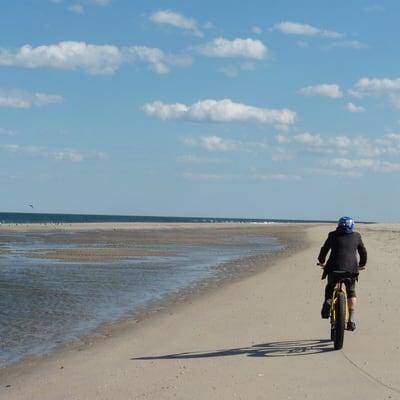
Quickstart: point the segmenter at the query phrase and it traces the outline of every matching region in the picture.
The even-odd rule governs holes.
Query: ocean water
[[[49,352],[57,346],[77,339],[82,335],[97,328],[101,323],[115,321],[138,312],[154,301],[161,300],[167,296],[178,295],[184,290],[199,286],[211,279],[219,279],[225,274],[235,273],[230,262],[241,257],[283,249],[285,245],[274,237],[251,235],[228,237],[220,244],[159,244],[151,248],[170,255],[162,256],[148,256],[121,261],[103,262],[72,262],[30,258],[29,253],[38,249],[52,249],[79,246],[70,242],[54,243],[39,235],[31,233],[0,232],[0,367],[5,367],[28,356]]]
[[[157,216],[140,216],[118,215],[105,215],[83,214],[61,214],[39,213],[16,213],[0,212],[0,223],[71,223],[118,222],[154,222],[158,223],[165,222],[189,223],[200,222],[206,223],[215,222],[243,222],[266,223],[271,223],[275,222],[282,223],[290,222],[302,223],[325,222],[333,222],[331,221],[309,220],[275,219],[235,218],[192,217]]]

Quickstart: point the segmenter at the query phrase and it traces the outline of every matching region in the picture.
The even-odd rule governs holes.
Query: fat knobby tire
[[[346,301],[344,293],[338,293],[338,298],[337,296],[335,315],[336,313],[336,319],[334,337],[334,350],[340,350],[343,346],[345,327],[345,323]]]

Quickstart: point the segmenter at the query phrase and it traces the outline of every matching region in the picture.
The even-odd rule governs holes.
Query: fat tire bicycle
[[[346,288],[346,283],[351,283],[354,278],[354,274],[344,271],[332,271],[333,278],[336,282],[333,293],[330,311],[331,339],[333,341],[335,350],[339,350],[343,347],[345,327],[349,317],[349,313]]]

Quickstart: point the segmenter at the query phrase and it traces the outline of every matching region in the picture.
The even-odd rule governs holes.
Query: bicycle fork
[[[344,285],[343,282],[338,282],[335,287],[332,299],[331,305],[331,309],[330,313],[331,317],[331,324],[334,325],[337,319],[337,317],[336,313],[337,307],[336,307],[339,297],[339,293],[343,293],[345,296],[346,301],[345,304],[345,321],[347,322],[349,319],[349,313],[348,300],[346,290]]]

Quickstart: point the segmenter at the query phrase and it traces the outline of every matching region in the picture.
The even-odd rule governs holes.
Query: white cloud
[[[86,71],[91,74],[113,74],[123,63],[133,63],[137,61],[141,61],[149,64],[151,69],[158,73],[165,73],[169,71],[170,66],[177,65],[187,65],[191,63],[191,57],[182,57],[166,54],[160,49],[141,46],[135,46],[119,48],[113,45],[94,45],[83,42],[65,41],[57,44],[34,47],[26,45],[16,50],[11,51],[0,47],[0,66],[15,66],[29,68],[41,68],[45,67],[58,69],[71,70],[81,69]]]
[[[233,40],[229,40],[219,37],[208,43],[199,47],[199,52],[206,56],[212,57],[235,58],[244,58],[260,60],[265,59],[268,54],[268,48],[259,40],[249,38],[245,39],[237,38]]]
[[[395,141],[399,143],[400,145],[400,134],[396,134],[392,133],[390,134],[386,134],[385,137],[387,139]]]
[[[84,7],[82,5],[78,4],[75,4],[68,7],[69,12],[70,11],[79,14],[84,14]]]
[[[400,134],[388,134],[374,139],[361,136],[351,137],[344,135],[323,137],[322,135],[305,132],[294,136],[285,136],[281,135],[275,136],[275,140],[281,147],[286,146],[285,148],[291,148],[296,145],[301,145],[300,150],[310,151],[314,153],[347,155],[351,153],[354,156],[374,158],[384,156],[398,157],[400,154]]]
[[[194,155],[185,155],[178,157],[178,161],[185,163],[192,164],[216,164],[221,163],[225,160],[223,160],[219,158],[201,157]]]
[[[368,44],[367,46],[366,44],[356,40],[345,40],[343,41],[337,41],[332,43],[331,46],[336,47],[348,48],[359,49],[363,49],[368,48]]]
[[[240,70],[239,68],[235,66],[229,65],[230,66],[223,67],[221,68],[221,72],[228,77],[233,78],[237,78],[235,77],[239,76]]]
[[[277,173],[273,174],[258,174],[250,175],[250,178],[257,180],[267,181],[271,180],[276,181],[283,181],[302,180],[301,176],[297,175],[291,175],[280,173]]]
[[[349,90],[349,94],[358,97],[380,94],[395,92],[400,91],[400,78],[394,79],[382,78],[384,79],[371,78],[360,78],[353,87],[353,88]]]
[[[294,139],[296,142],[312,146],[321,146],[323,142],[320,135],[318,134],[311,134],[307,132],[300,134],[294,136]]]
[[[237,148],[237,146],[236,142],[230,140],[226,140],[222,138],[216,136],[212,136],[210,137],[204,137],[200,139],[201,143],[206,149],[214,151],[215,150],[224,151],[228,151],[233,150]]]
[[[349,148],[353,143],[351,139],[346,136],[336,136],[324,138],[319,134],[314,134],[306,132],[293,136],[292,142],[304,145],[310,148],[314,151],[318,150],[322,152],[332,152],[340,150],[345,150]],[[287,137],[286,144],[289,140]],[[284,143],[281,140],[280,143]],[[279,139],[277,138],[277,139],[279,143]]]
[[[267,142],[253,142],[227,139],[217,136],[187,137],[182,140],[185,145],[195,147],[206,150],[212,153],[234,153],[263,154],[269,156],[272,161],[279,162],[285,162],[294,158],[301,152],[318,155],[314,159],[317,163],[318,169],[309,169],[310,173],[329,174],[340,176],[360,176],[366,171],[372,171],[380,173],[400,172],[400,163],[398,162],[400,154],[400,133],[391,133],[375,138],[370,138],[361,136],[353,137],[344,135],[326,136],[307,132],[295,135],[277,135],[274,139],[276,143]],[[261,174],[252,172],[242,177],[264,180],[274,179],[281,180],[302,179],[298,176],[284,173],[268,174]],[[195,163],[206,162],[207,158],[190,158],[186,161]]]
[[[244,179],[246,180],[251,179],[261,181],[286,181],[301,180],[302,178],[298,175],[291,175],[279,173],[271,174],[221,174],[199,173],[195,173],[187,172],[182,175],[186,178],[190,179],[211,180],[223,180]]]
[[[263,32],[261,28],[258,26],[253,26],[252,29],[251,29],[253,33],[257,34],[261,34]]]
[[[218,136],[203,136],[201,137],[186,137],[182,139],[182,143],[188,146],[197,147],[209,151],[213,152],[217,151],[222,152],[242,152],[251,153],[255,154],[261,151],[269,151],[271,148],[267,143],[263,142],[250,142],[252,141],[244,142],[239,140],[227,139],[222,138]]]
[[[204,36],[203,32],[199,29],[197,21],[195,19],[186,17],[179,13],[168,10],[159,10],[151,15],[150,18],[151,21],[157,24],[164,25],[169,25],[178,28],[186,30],[190,32],[194,35],[200,37]]]
[[[383,161],[374,159],[352,159],[338,158],[330,161],[330,165],[342,168],[348,170],[370,170],[378,172],[383,172],[387,173],[398,172],[400,171],[400,163],[395,163],[387,161]]]
[[[143,108],[148,115],[155,116],[161,119],[166,120],[176,119],[177,120],[186,120],[202,122],[237,122],[252,121],[264,124],[271,124],[280,127],[286,127],[294,123],[296,119],[296,113],[288,109],[272,109],[260,108],[240,103],[236,103],[229,99],[218,100],[206,99],[208,100],[199,101],[191,105],[186,105],[181,103],[167,104],[157,101],[145,104]]]
[[[15,144],[0,144],[0,151],[22,155],[25,155],[33,157],[49,159],[60,161],[79,162],[83,161],[88,158],[106,159],[107,157],[104,153],[95,151],[88,153],[83,153],[79,151],[72,149],[64,149],[58,150],[50,149],[46,147],[42,146],[23,146]]]
[[[307,48],[309,47],[309,43],[305,41],[301,40],[300,40],[296,42],[297,46],[303,48]]]
[[[283,21],[274,25],[271,30],[277,30],[282,33],[287,34],[307,36],[318,36],[322,37],[338,39],[344,37],[344,35],[340,33],[323,29],[317,28],[311,25],[287,21]]]
[[[125,49],[125,54],[133,61],[138,60],[149,64],[151,69],[160,74],[164,74],[169,72],[171,65],[177,64],[186,65],[191,63],[191,58],[184,58],[180,59],[167,56],[163,51],[157,48],[150,48],[142,46],[133,46]]]
[[[43,106],[53,104],[59,104],[63,102],[64,98],[58,95],[51,95],[43,93],[34,93],[18,90],[6,90],[0,89],[0,107],[19,108],[30,108],[34,106]]]
[[[356,141],[357,140],[353,140],[346,136],[342,135],[343,136],[337,136],[329,138],[328,137],[327,143],[329,146],[333,146],[339,149],[342,148],[349,149]]]
[[[205,136],[199,138],[189,137],[183,139],[183,143],[190,146],[196,146],[205,149],[209,151],[234,151],[241,150],[242,146],[241,142],[233,140],[229,140],[216,136]]]
[[[300,91],[301,94],[307,96],[314,96],[318,95],[327,97],[335,99],[344,97],[343,96],[343,94],[341,90],[339,85],[335,84],[321,84],[319,85],[303,87]]]
[[[22,146],[14,144],[2,145],[0,143],[0,149],[7,152],[20,154],[43,158],[47,158],[57,160],[80,162],[84,158],[82,154],[74,150],[69,150],[71,149],[56,151],[47,149],[46,147],[38,146]]]
[[[307,171],[309,174],[316,175],[330,176],[349,177],[354,178],[359,177],[363,176],[362,175],[359,170],[351,170],[339,169],[335,166],[328,165],[330,164],[325,164],[325,166],[320,166],[317,168],[308,168]]]
[[[152,48],[141,46],[133,46],[124,49],[124,53],[127,59],[131,61],[137,61],[137,60],[148,63],[151,69],[160,74],[164,74],[169,72],[171,66],[186,66],[192,64],[192,58],[189,56],[179,56],[165,53],[161,50],[157,48]]]
[[[183,177],[188,179],[203,180],[217,180],[236,179],[241,177],[239,175],[223,174],[219,174],[201,173],[197,173],[185,172],[184,174],[183,172]]]
[[[398,157],[400,154],[400,141],[396,138],[396,134],[388,134],[380,138],[374,139],[370,139],[362,137],[354,138],[353,143],[354,147],[359,155],[363,157],[370,157],[391,156]]]
[[[250,62],[245,62],[241,63],[238,65],[231,65],[221,68],[221,71],[227,76],[231,78],[233,78],[237,77],[242,71],[249,72],[256,70],[257,66],[256,63],[252,62],[248,61]]]
[[[279,135],[275,136],[275,141],[276,139],[277,143],[282,144],[290,143],[291,139],[289,137],[282,135]]]
[[[360,106],[358,106],[350,102],[348,104],[347,102],[346,108],[349,112],[354,113],[362,113],[366,111],[366,109],[364,107]]]
[[[374,141],[362,144],[370,151],[364,151],[370,156],[374,157],[372,156],[389,155],[396,156],[400,155],[400,134],[390,133],[392,134],[386,134],[381,138],[377,139]]]
[[[81,42],[65,41],[57,44],[34,47],[26,45],[15,51],[11,51],[4,49],[0,49],[0,65],[5,66],[17,66],[31,68],[47,67],[61,69],[74,69],[81,68],[93,74],[110,74],[114,72],[123,61],[123,56],[120,50],[116,46],[110,45],[94,45]]]
[[[281,162],[291,160],[293,160],[296,156],[294,152],[283,147],[269,147],[273,150],[270,152],[271,156],[271,160],[277,162]]]
[[[370,96],[373,97],[382,98],[392,107],[396,109],[400,109],[400,78],[391,79],[387,78],[360,78],[348,91],[349,95],[357,98],[361,98]]]

